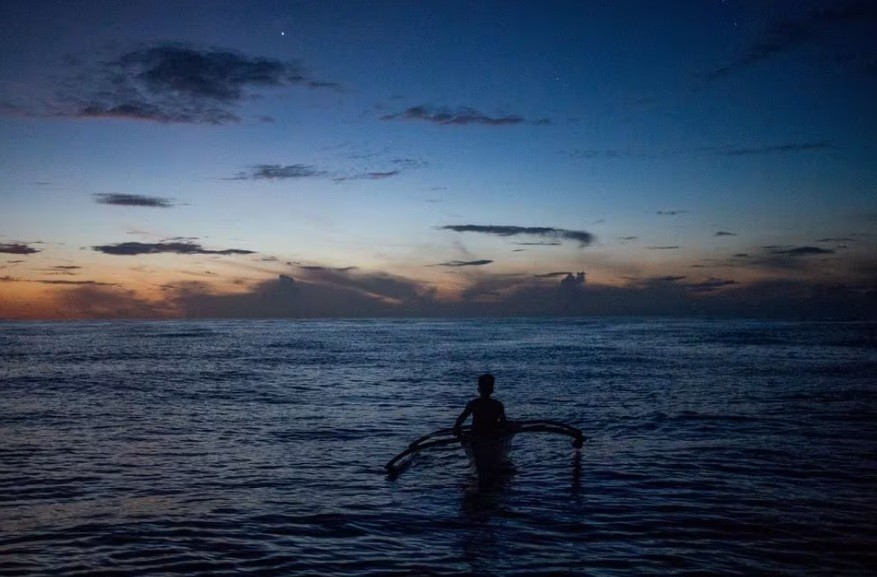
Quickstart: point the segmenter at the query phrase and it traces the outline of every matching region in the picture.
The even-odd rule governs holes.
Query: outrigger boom
[[[453,428],[442,429],[423,436],[409,444],[408,448],[391,459],[385,466],[386,471],[391,475],[395,475],[401,472],[400,462],[406,457],[427,448],[448,445],[465,443],[471,434],[471,426],[465,426],[461,428],[462,435],[456,435]],[[581,430],[564,423],[550,420],[525,420],[509,422],[501,436],[508,438],[518,433],[541,432],[560,434],[573,438],[573,446],[577,449],[582,447],[586,439]]]

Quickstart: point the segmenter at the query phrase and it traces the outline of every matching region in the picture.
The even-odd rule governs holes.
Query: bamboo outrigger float
[[[395,479],[405,468],[406,458],[428,448],[458,444],[464,448],[475,466],[480,480],[488,480],[511,468],[507,456],[513,436],[523,433],[552,433],[572,437],[572,446],[578,449],[582,447],[586,438],[581,430],[564,423],[550,420],[525,420],[523,421],[510,421],[502,433],[495,437],[479,437],[471,434],[471,426],[461,427],[462,435],[455,434],[454,429],[442,429],[423,436],[410,443],[408,447],[390,460],[385,466],[387,473]]]

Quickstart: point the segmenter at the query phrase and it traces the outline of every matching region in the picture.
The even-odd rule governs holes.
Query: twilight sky
[[[715,315],[861,319],[877,317],[877,2],[758,1],[394,2],[308,1],[110,2],[10,0],[0,8],[0,319],[605,314]]]

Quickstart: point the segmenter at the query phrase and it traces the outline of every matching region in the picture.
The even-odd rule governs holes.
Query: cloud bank
[[[662,316],[858,320],[877,319],[877,289],[872,281],[875,268],[861,282],[849,284],[793,280],[779,280],[740,283],[730,278],[709,277],[698,279],[670,275],[630,280],[623,286],[588,284],[584,273],[511,274],[479,274],[453,298],[438,298],[435,289],[423,282],[384,273],[315,267],[301,271],[300,279],[284,274],[257,282],[238,292],[220,292],[204,281],[186,281],[165,285],[162,299],[147,300],[121,288],[88,281],[26,281],[51,283],[58,318],[266,318],[457,317],[582,316]],[[0,302],[0,316],[10,318],[23,313]],[[2,282],[25,282],[15,278],[0,277]]]

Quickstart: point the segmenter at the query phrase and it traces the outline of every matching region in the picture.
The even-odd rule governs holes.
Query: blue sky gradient
[[[711,2],[184,2],[5,2],[0,9],[0,116],[0,318],[633,314],[752,316],[860,319],[877,315],[877,106],[877,10],[872,2],[747,2],[730,0]]]

